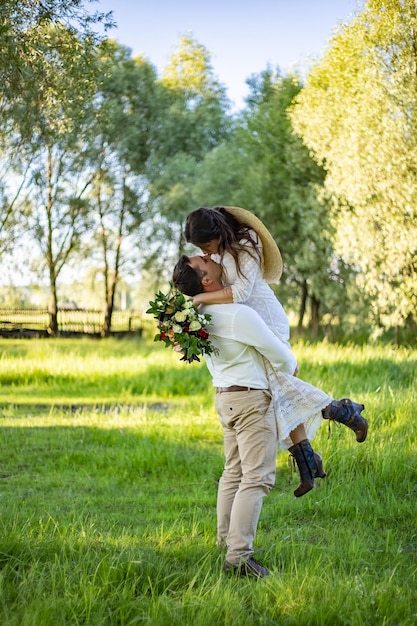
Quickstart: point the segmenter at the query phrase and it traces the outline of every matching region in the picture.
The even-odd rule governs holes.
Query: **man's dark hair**
[[[201,270],[195,269],[190,265],[190,259],[187,255],[182,255],[174,268],[172,278],[174,286],[184,294],[191,297],[203,292],[204,290],[201,280],[202,280],[203,274]]]

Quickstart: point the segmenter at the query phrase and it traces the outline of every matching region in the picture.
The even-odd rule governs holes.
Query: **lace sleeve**
[[[243,251],[239,254],[240,273],[236,273],[236,277],[234,283],[230,285],[232,290],[233,302],[246,302],[249,298],[252,292],[256,280],[259,276],[259,272],[260,262],[259,258],[255,258],[248,252]]]

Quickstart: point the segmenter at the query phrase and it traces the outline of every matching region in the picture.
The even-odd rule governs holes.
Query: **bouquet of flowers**
[[[192,300],[171,286],[169,293],[165,294],[158,292],[155,296],[155,300],[149,302],[150,306],[146,313],[153,315],[158,322],[159,332],[154,336],[154,341],[163,341],[166,347],[178,347],[177,349],[183,353],[181,360],[189,362],[200,361],[199,355],[203,353],[208,354],[212,353],[214,349],[210,342],[207,327],[210,323],[211,315],[202,314],[192,305]]]

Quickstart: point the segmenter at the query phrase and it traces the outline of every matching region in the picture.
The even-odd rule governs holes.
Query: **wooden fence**
[[[49,336],[48,330],[49,318],[47,310],[31,309],[0,309],[0,336],[11,337]],[[95,310],[77,309],[63,309],[58,311],[58,327],[60,336],[68,336],[85,335],[100,336],[104,323],[104,312]],[[112,317],[111,334],[142,334],[143,328],[143,315],[130,311],[114,311]]]

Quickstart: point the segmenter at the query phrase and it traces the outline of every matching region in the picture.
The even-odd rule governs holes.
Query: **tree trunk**
[[[185,243],[184,234],[184,225],[182,221],[180,223],[180,234],[178,242],[178,257],[176,258],[180,258],[184,253],[184,241]]]
[[[119,219],[117,239],[115,254],[114,268],[110,279],[110,269],[108,259],[108,249],[106,232],[104,226],[104,222],[100,204],[99,203],[100,213],[101,227],[104,262],[104,274],[106,305],[105,316],[101,334],[105,337],[109,336],[111,331],[112,315],[113,313],[116,290],[119,278],[119,271],[121,259],[121,249],[123,238],[123,234],[126,212],[126,206],[124,193],[123,192],[122,204],[119,215]],[[125,180],[123,180],[123,190],[125,187]]]
[[[299,312],[299,316],[297,328],[298,331],[301,331],[303,327],[303,323],[306,310],[307,301],[308,293],[307,282],[305,279],[302,285],[302,287],[301,300]]]
[[[48,235],[47,240],[47,252],[46,252],[49,274],[49,301],[48,308],[49,322],[48,333],[52,335],[58,335],[58,322],[57,315],[58,307],[57,303],[56,272],[55,262],[53,252],[53,231],[52,216],[53,200],[52,177],[52,157],[51,150],[48,148],[48,159],[47,174],[48,178],[47,197],[47,203],[46,207]]]
[[[311,314],[310,329],[311,327],[313,337],[317,337],[319,333],[319,329],[320,315],[319,311],[320,305],[320,301],[313,296],[311,296]]]
[[[112,305],[108,303],[106,303],[106,307],[103,326],[101,331],[101,335],[102,337],[106,337],[110,336],[111,329],[112,309]]]
[[[109,336],[111,331],[112,317],[114,306],[115,293],[116,293],[117,280],[113,275],[112,283],[108,292],[108,300],[106,304],[106,308],[103,327],[102,330],[102,336],[107,337]]]
[[[57,314],[58,312],[57,303],[57,299],[56,282],[52,283],[51,280],[50,289],[49,302],[48,306],[49,326],[47,330],[50,335],[57,335],[59,331],[58,326],[58,318]]]
[[[96,193],[96,198],[100,222],[100,236],[103,254],[103,268],[104,290],[105,313],[103,326],[100,334],[104,337],[110,336],[112,310],[109,310],[110,295],[109,284],[109,272],[108,249],[108,243],[106,230],[104,222],[104,216],[101,198],[101,170],[99,174]]]

